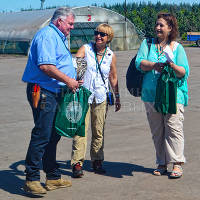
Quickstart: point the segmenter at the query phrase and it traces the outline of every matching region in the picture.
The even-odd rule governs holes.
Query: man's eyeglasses
[[[100,35],[102,37],[108,36],[109,35],[103,32],[95,31],[94,30],[94,34],[95,36]]]

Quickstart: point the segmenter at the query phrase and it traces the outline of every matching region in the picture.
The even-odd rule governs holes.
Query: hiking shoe
[[[93,160],[92,166],[95,173],[100,174],[105,174],[106,172],[105,168],[104,170],[102,166],[102,161],[100,160],[95,160],[94,162]]]
[[[45,185],[46,190],[49,191],[54,190],[59,188],[63,188],[72,186],[72,184],[70,180],[66,180],[61,178],[60,179],[54,180],[48,180],[47,178]]]
[[[84,174],[83,175],[82,165],[81,167],[80,163],[75,163],[77,164],[73,165],[72,174],[73,172],[73,178],[81,178]]]
[[[36,195],[42,195],[47,193],[46,189],[43,187],[39,181],[26,181],[26,182],[23,188],[25,192],[30,193]]]

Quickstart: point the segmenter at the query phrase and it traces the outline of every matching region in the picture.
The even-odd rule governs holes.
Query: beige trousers
[[[149,123],[156,152],[156,163],[159,165],[163,165],[176,162],[185,162],[184,151],[184,135],[183,131],[184,111],[184,106],[181,104],[177,104],[177,114],[168,114],[164,115],[160,113],[157,112],[154,107],[154,103],[146,102],[145,101],[145,105],[147,117]]]
[[[85,137],[81,137],[76,135],[73,139],[72,147],[71,164],[72,166],[77,163],[79,162],[81,166],[82,166],[85,159],[86,150],[87,146],[87,135],[89,124],[90,114],[91,116],[91,126],[92,134],[90,152],[91,160],[104,160],[104,154],[103,150],[104,146],[104,129],[106,116],[107,110],[107,104],[105,100],[103,103],[97,104],[94,102],[91,104],[86,115],[85,122]]]

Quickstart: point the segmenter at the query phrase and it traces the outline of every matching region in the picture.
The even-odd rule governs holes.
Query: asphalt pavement
[[[72,180],[72,187],[57,190],[49,192],[43,197],[37,197],[27,196],[22,189],[25,180],[24,169],[24,161],[30,138],[33,125],[32,114],[26,98],[25,89],[27,85],[20,80],[26,64],[27,56],[0,55],[0,142],[0,199],[5,200],[22,200],[34,198],[34,199],[55,200],[172,200],[176,199],[185,200],[199,200],[200,176],[200,152],[200,95],[199,91],[200,85],[200,48],[194,47],[185,48],[190,65],[190,76],[188,81],[189,87],[189,106],[185,108],[185,119],[184,123],[185,143],[185,155],[187,161],[184,166],[184,174],[182,178],[174,180],[169,179],[167,175],[158,177],[152,175],[152,171],[156,167],[155,160],[155,152],[148,123],[146,118],[144,106],[141,100],[130,95],[126,89],[125,84],[125,77],[127,68],[132,57],[136,54],[135,50],[131,51],[115,52],[117,56],[117,65],[121,98],[122,107],[120,111],[115,114],[114,107],[110,107],[106,123],[105,134],[105,159],[104,166],[107,172],[104,176],[92,173],[89,153],[91,132],[89,130],[88,144],[85,164],[84,165],[84,177],[80,179],[73,179],[70,164],[72,140],[63,136],[58,145],[57,154],[57,159],[59,163],[64,177]],[[41,182],[45,183],[45,175],[41,170]]]

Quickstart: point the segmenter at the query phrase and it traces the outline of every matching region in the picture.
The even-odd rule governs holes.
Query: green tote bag
[[[159,112],[163,114],[176,114],[177,108],[176,109],[177,95],[177,82],[178,80],[174,71],[170,66],[166,65],[163,70],[158,80],[156,90],[155,104],[154,106],[157,112]]]
[[[59,106],[56,114],[55,127],[58,134],[62,136],[69,137],[73,137],[77,135],[84,137],[85,135],[85,118],[89,107],[88,100],[88,99],[91,94],[91,92],[87,89],[85,87],[81,86],[74,94],[71,90],[67,90],[67,91],[59,104]]]

